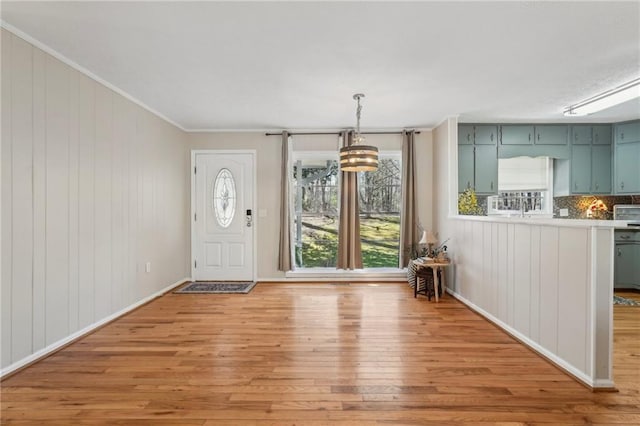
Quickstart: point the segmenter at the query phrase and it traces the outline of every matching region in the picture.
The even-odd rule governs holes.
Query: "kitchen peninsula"
[[[434,140],[434,180],[449,183],[441,186],[435,195],[435,224],[440,235],[451,238],[450,255],[455,265],[450,272],[448,292],[591,388],[614,388],[612,370],[612,347],[614,255],[614,230],[626,226],[626,222],[607,220],[458,215],[459,166],[465,163],[458,158],[459,137],[457,119],[451,118],[436,129]]]

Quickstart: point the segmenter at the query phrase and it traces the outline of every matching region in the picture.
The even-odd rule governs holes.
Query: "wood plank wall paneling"
[[[46,215],[46,235],[45,288],[46,346],[51,344],[70,334],[67,312],[69,311],[69,208],[68,204],[69,194],[69,169],[68,160],[69,130],[69,75],[68,68],[55,58],[48,56],[45,64],[46,106],[45,118],[46,136],[46,166]],[[18,150],[18,145],[14,143],[13,148]]]
[[[531,249],[530,254],[531,258],[530,289],[530,307],[529,316],[530,332],[529,337],[534,341],[539,342],[540,310],[540,280],[541,268],[540,264],[541,240],[541,226],[533,226],[531,234]]]
[[[183,132],[100,84],[3,29],[2,34],[2,259],[0,368],[5,368],[131,305],[188,275],[189,267],[189,159],[186,136]],[[152,262],[152,274],[144,273],[144,262]]]
[[[46,299],[45,294],[46,272],[46,220],[45,216],[46,208],[46,132],[45,125],[46,107],[45,103],[46,95],[45,89],[46,85],[45,63],[47,55],[38,49],[32,49],[33,61],[33,126],[34,131],[33,150],[33,186],[32,190],[33,202],[33,252],[32,301],[33,325],[32,329],[33,337],[33,353],[46,347],[45,330],[46,319],[45,312]]]
[[[12,280],[19,282],[32,282],[32,275],[33,213],[31,192],[32,181],[33,132],[32,109],[33,89],[32,56],[24,41],[13,37],[10,49],[11,53],[11,133],[14,147],[19,145],[20,149],[12,149],[12,215],[13,233],[16,237],[12,239]],[[11,307],[25,307],[21,309],[12,309],[11,322],[24,324],[24,334],[13,333],[11,342],[12,358],[20,358],[28,355],[31,351],[32,337],[32,287],[24,285],[12,287]]]
[[[537,309],[544,314],[539,314],[539,327],[541,331],[538,342],[544,347],[555,353],[557,352],[557,337],[558,309],[559,305],[558,296],[559,275],[558,274],[560,259],[558,241],[559,241],[558,228],[550,227],[542,227],[541,232],[540,245],[545,248],[541,253],[540,260],[540,300]]]
[[[452,245],[456,265],[454,289],[464,298],[513,329],[587,375],[591,375],[592,355],[590,351],[588,327],[591,323],[591,303],[588,289],[590,284],[590,229],[457,220],[454,227],[455,235]]]
[[[4,67],[0,75],[2,87],[2,112],[1,116],[2,122],[2,137],[1,141],[2,147],[1,193],[3,210],[2,215],[2,255],[1,259],[2,265],[0,324],[2,340],[0,347],[0,362],[4,364],[10,362],[12,355],[11,343],[12,339],[11,321],[12,313],[12,243],[13,239],[12,222],[12,209],[5,208],[12,203],[12,148],[11,133],[12,112],[11,103],[12,98],[11,75],[13,70],[6,64],[11,64],[12,44],[11,38],[6,32],[2,31],[0,54]]]
[[[557,325],[558,333],[558,353],[561,357],[577,367],[582,371],[586,371],[588,365],[586,355],[588,350],[587,343],[587,336],[584,325],[589,323],[588,315],[590,310],[588,297],[589,293],[589,265],[590,255],[589,250],[590,246],[589,233],[587,229],[573,228],[561,228],[559,234],[559,252],[562,263],[568,265],[558,269],[558,296],[560,312],[560,317]]]
[[[531,227],[527,225],[516,224],[514,228],[514,242],[513,253],[514,257],[513,266],[514,273],[513,294],[513,305],[514,313],[512,325],[526,336],[530,336],[530,320],[531,264]]]
[[[94,210],[95,150],[95,86],[90,78],[81,75],[79,83],[79,138],[82,142],[79,146],[79,174],[81,178],[78,183],[79,199],[79,245],[84,248],[79,252],[79,280],[82,284],[79,288],[79,302],[78,323],[80,328],[86,327],[94,321],[94,302],[95,286],[94,279],[94,264],[95,230]]]

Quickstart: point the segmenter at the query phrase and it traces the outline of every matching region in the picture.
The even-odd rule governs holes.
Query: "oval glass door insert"
[[[221,227],[226,228],[230,225],[234,217],[236,206],[236,191],[234,178],[229,170],[225,168],[220,170],[215,179],[213,187],[213,206],[217,222]]]

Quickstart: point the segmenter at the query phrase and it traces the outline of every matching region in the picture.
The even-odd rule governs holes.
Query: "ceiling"
[[[456,114],[462,122],[583,121],[619,121],[640,117],[640,104],[636,101],[584,119],[562,117],[563,108],[640,76],[640,2],[288,2],[2,2],[1,16],[5,25],[42,43],[187,130],[332,129],[355,126],[355,92],[364,92],[362,126],[367,129],[429,128]]]

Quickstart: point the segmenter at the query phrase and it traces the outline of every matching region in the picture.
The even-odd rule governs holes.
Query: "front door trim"
[[[256,150],[231,150],[223,149],[219,150],[211,149],[192,149],[191,154],[190,181],[191,181],[190,202],[191,206],[190,211],[189,224],[191,236],[191,251],[190,262],[191,280],[195,275],[195,265],[196,241],[194,221],[196,210],[195,200],[196,182],[195,178],[196,156],[198,154],[250,154],[252,160],[253,176],[253,195],[252,199],[253,207],[252,237],[253,265],[253,282],[257,281],[257,229],[258,225],[257,214],[257,179],[256,160],[257,154]]]

